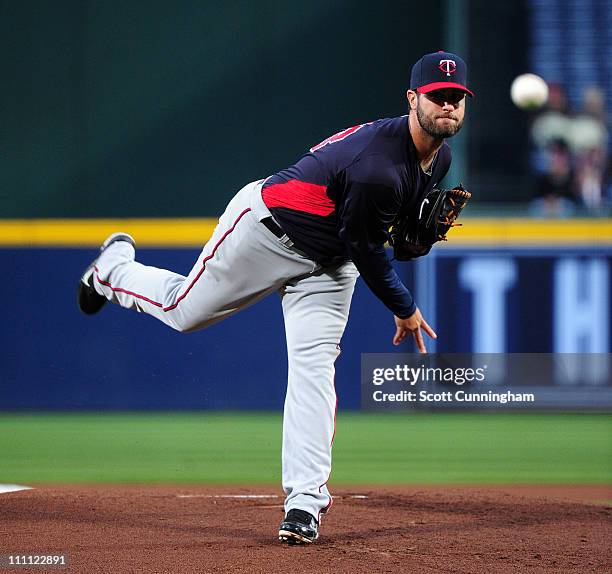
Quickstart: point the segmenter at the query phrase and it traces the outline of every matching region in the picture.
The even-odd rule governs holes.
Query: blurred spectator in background
[[[584,92],[581,112],[573,119],[570,132],[570,145],[575,158],[575,167],[579,194],[585,206],[590,209],[596,209],[602,206],[604,198],[604,178],[607,166],[607,153],[608,131],[606,125],[605,99],[601,90],[596,87],[589,87]]]
[[[545,151],[546,167],[544,171],[537,175],[536,196],[530,206],[531,214],[538,217],[567,217],[573,215],[580,202],[576,192],[576,183],[569,146],[563,139],[557,139],[548,143]]]
[[[569,113],[566,94],[562,86],[555,84],[549,84],[549,95],[547,105],[536,117],[531,127],[531,137],[535,146],[535,153],[532,159],[532,164],[536,173],[545,173],[548,169],[548,157],[547,150],[552,143],[561,141],[570,146],[570,132],[572,120]]]
[[[570,115],[564,90],[560,85],[549,84],[549,99],[546,107],[535,119],[531,127],[531,137],[535,147],[532,157],[532,166],[536,179],[536,193],[530,207],[532,215],[543,217],[566,217],[575,213],[579,207],[598,211],[606,202],[606,178],[608,171],[608,133],[606,122],[605,97],[598,87],[587,87],[584,92],[581,112],[574,116]]]

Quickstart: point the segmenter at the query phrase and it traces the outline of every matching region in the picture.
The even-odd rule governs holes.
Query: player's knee
[[[182,322],[175,322],[171,325],[177,332],[182,333],[189,333],[197,330],[194,325],[191,321],[184,321],[186,322],[180,321]]]
[[[185,317],[180,317],[174,319],[171,324],[173,329],[181,333],[189,333],[197,331],[202,329],[208,326],[209,322],[206,321],[199,318]]]
[[[338,343],[335,341],[318,340],[320,341],[306,341],[291,345],[288,352],[290,362],[302,362],[306,364],[310,364],[314,363],[322,365],[333,365],[340,353],[340,348]]]

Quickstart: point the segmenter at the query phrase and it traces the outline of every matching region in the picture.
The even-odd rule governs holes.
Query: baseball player
[[[464,119],[466,95],[474,95],[466,86],[466,63],[453,53],[441,52],[425,55],[413,66],[407,98],[409,113],[404,116],[374,121],[347,129],[314,146],[291,167],[242,188],[228,205],[210,239],[187,277],[169,271],[143,265],[135,261],[135,241],[126,233],[114,233],[103,244],[99,254],[80,278],[77,304],[86,315],[98,312],[107,301],[151,315],[182,333],[207,327],[275,292],[280,295],[285,324],[288,361],[288,382],[283,421],[282,471],[286,515],[280,526],[279,540],[289,543],[309,543],[317,539],[322,516],[333,504],[327,485],[331,470],[331,456],[335,427],[336,398],[334,386],[334,363],[340,352],[339,344],[347,322],[354,285],[359,274],[395,317],[395,346],[411,335],[419,351],[426,353],[423,333],[435,339],[435,332],[424,319],[411,294],[395,272],[384,248],[392,229],[401,229],[400,221],[407,222],[408,236],[394,234],[394,247],[406,238],[415,257],[428,252],[430,246],[408,237],[430,207],[429,194],[447,173],[452,157],[445,140],[458,132]],[[437,218],[451,224],[458,212],[453,206]],[[434,241],[444,237],[438,230]]]

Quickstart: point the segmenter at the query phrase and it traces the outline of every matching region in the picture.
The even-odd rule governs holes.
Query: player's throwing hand
[[[399,345],[410,332],[413,335],[417,346],[420,353],[427,353],[427,351],[421,330],[421,328],[433,339],[437,339],[437,335],[425,320],[422,315],[418,307],[414,314],[407,318],[401,319],[395,316],[396,332],[393,341],[393,345]]]

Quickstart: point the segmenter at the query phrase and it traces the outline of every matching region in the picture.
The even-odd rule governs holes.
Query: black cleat
[[[92,315],[100,311],[103,306],[107,303],[106,297],[98,294],[94,287],[94,268],[98,258],[96,258],[88,267],[82,275],[77,288],[77,303],[80,310],[87,315]],[[100,254],[112,244],[118,241],[125,241],[134,246],[136,241],[127,233],[119,232],[111,235],[107,238],[100,248]]]
[[[310,544],[318,538],[318,522],[310,513],[297,509],[292,509],[287,514],[284,520],[281,522],[279,530],[279,541],[289,544]]]

